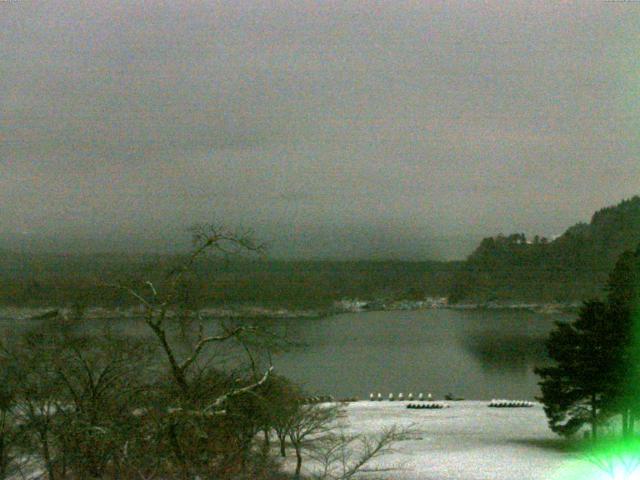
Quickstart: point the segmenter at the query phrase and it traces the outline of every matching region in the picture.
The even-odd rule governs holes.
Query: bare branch
[[[157,291],[152,282],[148,280],[144,283],[148,286],[149,286],[153,294],[154,298],[157,298]]]
[[[140,294],[131,288],[120,284],[107,283],[103,283],[100,285],[107,287],[113,288],[119,290],[124,291],[138,300],[149,310],[153,310],[153,305],[146,299]]]
[[[275,367],[271,366],[265,373],[262,378],[258,381],[245,387],[238,389],[232,391],[217,398],[215,402],[209,406],[205,408],[204,412],[207,412],[221,408],[224,404],[228,400],[233,397],[241,394],[250,392],[254,390],[266,382],[273,371]]]
[[[180,364],[180,369],[184,371],[195,361],[202,350],[207,344],[215,342],[223,342],[240,334],[248,329],[248,327],[239,327],[223,335],[215,336],[201,337],[194,347],[192,355],[191,355]]]

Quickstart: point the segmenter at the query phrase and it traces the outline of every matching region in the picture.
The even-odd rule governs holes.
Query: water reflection
[[[546,363],[547,359],[545,346],[546,336],[536,336],[524,334],[517,334],[509,333],[505,334],[497,332],[491,336],[475,334],[465,336],[461,335],[458,339],[462,348],[468,352],[479,362],[483,369],[490,371],[504,371],[525,373],[534,366]]]
[[[286,320],[289,333],[307,345],[277,357],[275,363],[280,372],[304,384],[312,391],[340,396],[368,396],[368,392],[381,392],[386,395],[390,392],[430,392],[440,399],[449,391],[458,396],[479,399],[489,399],[494,397],[532,399],[539,393],[533,367],[545,362],[544,340],[553,326],[554,321],[566,319],[564,315],[544,315],[521,311],[476,311],[429,310],[412,312],[373,312],[339,315],[323,319]]]
[[[544,315],[521,311],[477,311],[428,310],[409,312],[367,312],[316,319],[288,319],[272,321],[270,326],[298,343],[297,347],[273,357],[278,372],[304,385],[311,393],[331,394],[337,397],[368,396],[369,392],[396,393],[431,393],[438,399],[450,392],[457,396],[473,399],[508,398],[533,399],[539,392],[533,366],[545,363],[544,341],[555,321],[571,319],[569,315]],[[129,335],[148,335],[148,329],[139,321],[121,319],[110,323],[113,329]],[[219,352],[216,362],[233,363],[243,351]],[[4,320],[0,326],[14,333],[19,329],[14,321]],[[213,320],[206,330],[216,328]]]

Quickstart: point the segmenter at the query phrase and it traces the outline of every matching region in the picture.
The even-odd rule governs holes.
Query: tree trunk
[[[295,446],[296,456],[296,467],[294,479],[299,480],[300,476],[302,461],[301,448],[297,445]]]
[[[169,424],[168,429],[169,445],[170,445],[172,452],[180,468],[182,475],[185,479],[190,477],[189,467],[183,450],[178,437],[177,428],[177,424],[173,421]]]
[[[55,473],[53,465],[51,458],[48,440],[48,436],[47,432],[41,433],[42,448],[43,452],[43,457],[47,471],[48,475],[48,480],[55,480]]]
[[[0,433],[0,479],[6,478],[6,472],[8,468],[8,459],[6,458],[4,446],[4,439],[5,431],[1,432]]]
[[[286,434],[282,434],[279,430],[276,431],[279,442],[280,449],[280,453],[281,457],[286,457]]]
[[[594,441],[597,439],[597,411],[596,398],[595,394],[591,396],[591,436]]]
[[[625,409],[623,416],[623,437],[627,438],[633,435],[634,431],[635,416],[632,409]]]
[[[624,407],[622,414],[622,435],[625,439],[626,438],[628,437],[628,426],[629,416],[628,409]]]
[[[189,392],[189,387],[184,370],[179,365],[175,357],[172,349],[167,340],[165,331],[151,320],[146,322],[153,331],[160,342],[170,364],[174,379],[181,390],[186,396]]]

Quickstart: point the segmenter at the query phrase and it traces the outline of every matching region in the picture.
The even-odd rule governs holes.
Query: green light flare
[[[636,295],[636,299],[634,307],[632,310],[632,322],[633,327],[632,334],[632,344],[630,354],[632,361],[633,368],[631,374],[632,378],[629,379],[628,390],[633,397],[639,399],[640,393],[640,308],[638,308],[638,301],[640,297],[638,294],[638,285],[635,286]]]
[[[636,429],[630,438],[622,438],[620,428],[620,414],[607,421],[607,428],[614,428],[609,432],[616,437],[609,436],[599,440],[589,448],[576,455],[574,459],[565,462],[552,478],[552,480],[640,480],[640,438]],[[630,311],[630,335],[628,346],[628,360],[631,368],[627,371],[626,385],[622,392],[627,406],[636,411],[640,410],[640,293],[640,245],[632,259],[630,273],[625,273],[626,285],[627,291],[631,295],[626,297]]]
[[[553,476],[553,480],[640,480],[640,439],[616,439],[601,441],[582,453],[577,455],[575,459],[565,463]]]

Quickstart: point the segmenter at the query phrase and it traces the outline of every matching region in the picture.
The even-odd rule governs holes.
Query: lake
[[[532,400],[539,394],[538,379],[532,369],[546,361],[544,342],[555,321],[572,319],[570,314],[545,315],[522,310],[467,310],[433,309],[435,310],[367,312],[344,314],[318,319],[279,320],[287,329],[290,336],[306,344],[275,358],[274,363],[278,372],[305,385],[310,392],[345,397],[356,396],[366,399],[370,392],[381,393],[386,397],[390,393],[431,393],[437,399],[449,393],[469,399],[511,398]]]
[[[540,393],[533,367],[546,362],[544,342],[555,321],[573,319],[571,314],[539,314],[524,310],[503,309],[473,310],[433,309],[416,311],[390,311],[349,313],[320,318],[299,318],[272,320],[267,322],[301,345],[273,358],[277,372],[303,385],[310,394],[324,394],[342,398],[356,396],[367,399],[370,392],[381,392],[386,399],[389,393],[431,393],[434,398],[442,398],[448,393],[468,399],[482,400],[493,398],[532,399]],[[141,321],[123,318],[109,323],[117,330],[130,335],[149,335],[149,330]],[[6,317],[0,319],[0,329],[16,332],[30,324]],[[103,321],[93,320],[86,325],[91,329],[104,325]],[[205,330],[212,332],[216,322],[211,322]],[[237,356],[232,353],[230,361],[237,362]]]

